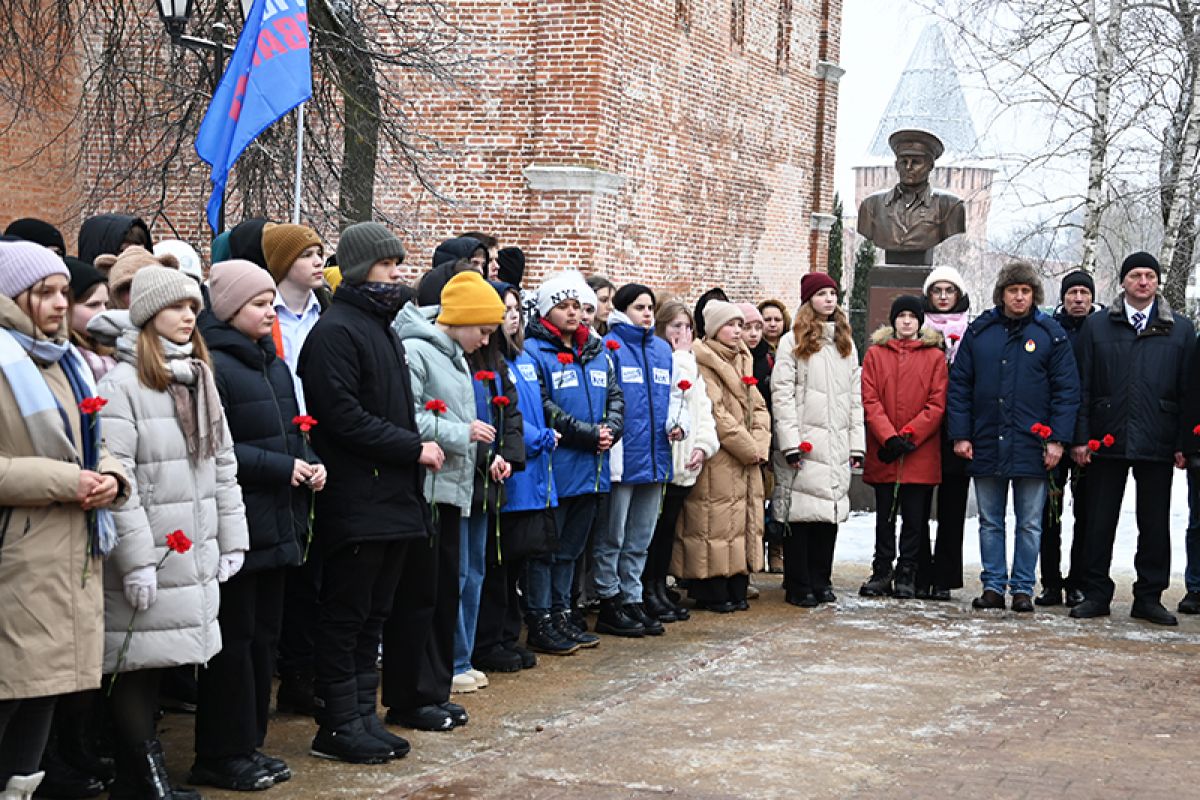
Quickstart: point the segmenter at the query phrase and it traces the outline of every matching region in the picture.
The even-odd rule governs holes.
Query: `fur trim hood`
[[[922,347],[944,347],[944,338],[940,331],[926,326],[919,331],[918,341]],[[886,345],[892,341],[898,341],[893,326],[885,324],[876,329],[869,340],[872,345]]]

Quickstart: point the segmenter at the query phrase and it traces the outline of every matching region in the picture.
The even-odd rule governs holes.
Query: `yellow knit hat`
[[[335,292],[342,281],[343,277],[340,268],[336,266],[325,267],[323,272],[325,280],[331,291]]]
[[[506,308],[498,293],[478,272],[468,270],[453,277],[442,289],[440,311],[437,321],[445,325],[456,326],[479,325],[499,325],[503,320]]]
[[[307,226],[292,224],[270,224],[265,226],[262,235],[262,250],[269,270],[277,285],[285,278],[294,263],[305,249],[312,246],[321,246],[322,242],[316,232]]]

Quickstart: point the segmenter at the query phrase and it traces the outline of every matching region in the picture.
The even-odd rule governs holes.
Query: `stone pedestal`
[[[888,316],[893,300],[900,295],[910,294],[919,296],[923,294],[923,283],[932,268],[928,266],[886,264],[875,266],[870,270],[867,309],[867,335],[888,322]]]

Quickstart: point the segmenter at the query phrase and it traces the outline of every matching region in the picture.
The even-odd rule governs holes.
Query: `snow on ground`
[[[853,513],[849,520],[840,526],[837,543],[836,561],[869,564],[873,556],[875,513]],[[1131,476],[1128,482],[1119,520],[1112,566],[1113,574],[1132,574],[1137,535],[1135,492],[1135,484]],[[1172,574],[1181,576],[1186,564],[1184,541],[1188,518],[1187,481],[1184,472],[1173,471],[1171,498],[1171,512]],[[964,564],[976,567],[980,565],[978,530],[978,516],[967,518],[964,534]],[[1063,511],[1063,569],[1065,574],[1069,564],[1073,525],[1073,509],[1068,488],[1066,506]],[[1012,533],[1016,524],[1010,505],[1007,525],[1009,558],[1012,552]],[[931,525],[931,536],[935,535],[937,525],[935,521]],[[975,505],[972,490],[971,509]]]

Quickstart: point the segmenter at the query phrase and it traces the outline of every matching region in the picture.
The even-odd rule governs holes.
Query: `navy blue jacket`
[[[624,399],[602,339],[591,337],[577,342],[575,347],[568,347],[537,318],[529,324],[526,341],[526,351],[536,364],[543,394],[543,406],[551,426],[563,436],[553,455],[553,466],[559,498],[610,492],[609,454],[597,454],[600,424],[608,425],[613,433],[614,443],[621,438],[624,426]],[[570,354],[572,363],[559,363],[559,354]]]
[[[1191,321],[1173,313],[1163,297],[1158,297],[1143,330],[1139,335],[1125,316],[1123,296],[1104,311],[1090,316],[1079,337],[1079,356],[1082,381],[1081,405],[1074,440],[1077,446],[1110,433],[1116,439],[1113,445],[1096,452],[1094,457],[1150,461],[1173,461],[1175,452],[1192,449],[1180,428],[1190,429],[1181,415],[1196,339]]]
[[[1077,365],[1066,333],[1058,323],[1038,309],[1022,319],[1008,319],[997,306],[981,315],[967,329],[951,368],[947,405],[948,433],[952,441],[971,440],[975,456],[967,469],[970,475],[1014,478],[1047,476],[1043,460],[1043,441],[1030,429],[1036,424],[1048,425],[1053,431],[1050,441],[1070,445],[1079,405],[1080,384]]]
[[[621,312],[614,312],[605,341],[627,407],[638,411],[627,416],[622,439],[622,467],[620,482],[633,485],[668,482],[673,475],[671,446],[667,433],[673,363],[671,347],[666,341],[656,336],[653,328],[643,328],[622,320]],[[614,349],[608,342],[616,342]]]

